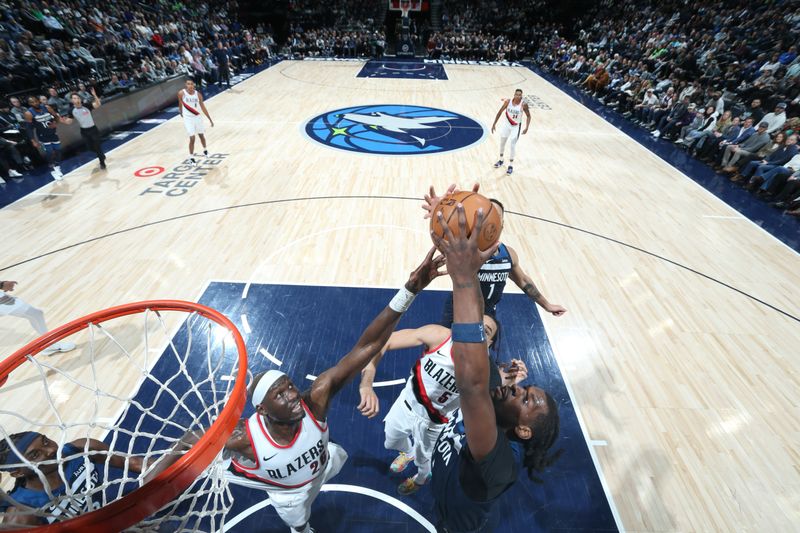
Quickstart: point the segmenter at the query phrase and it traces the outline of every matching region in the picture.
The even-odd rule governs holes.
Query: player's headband
[[[8,436],[9,446],[8,451],[0,466],[0,470],[5,471],[10,471],[17,470],[20,466],[26,464],[24,460],[11,446],[11,440]],[[15,448],[16,447],[20,454],[24,454],[33,441],[42,435],[36,432],[25,432],[21,438],[14,443]]]
[[[281,377],[286,376],[286,374],[277,370],[269,370],[262,376],[253,393],[251,400],[253,406],[258,407],[261,403],[269,390]]]

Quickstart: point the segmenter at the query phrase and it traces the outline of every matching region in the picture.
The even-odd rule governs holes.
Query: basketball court
[[[480,182],[482,193],[506,204],[503,241],[517,249],[522,265],[550,301],[565,306],[569,313],[558,318],[542,313],[510,283],[497,312],[504,328],[500,358],[524,357],[532,382],[552,391],[560,406],[562,458],[545,473],[541,485],[521,479],[502,502],[503,530],[540,531],[794,531],[800,523],[800,407],[796,396],[800,386],[800,260],[798,254],[626,133],[524,66],[378,61],[282,61],[206,101],[216,127],[207,129],[210,155],[197,168],[186,165],[186,137],[180,118],[169,119],[112,150],[104,173],[91,162],[0,210],[0,223],[6,230],[0,278],[19,281],[18,295],[45,311],[50,327],[116,304],[153,299],[194,300],[224,313],[245,337],[251,373],[280,367],[300,386],[342,357],[431,246],[420,200],[432,183],[441,192],[454,181],[464,188]],[[330,416],[331,439],[347,449],[350,461],[317,500],[311,521],[318,532],[430,531],[435,520],[428,488],[404,498],[394,490],[402,478],[387,473],[393,455],[382,447],[382,424],[357,413],[358,387],[350,384],[336,400]],[[513,175],[494,167],[500,140],[489,131],[499,106],[521,88],[534,115],[530,132],[519,140]],[[263,493],[235,486],[225,531],[285,531]],[[114,358],[88,359],[86,338],[75,351],[48,357],[47,363],[69,365],[72,375],[94,372],[121,390],[136,391],[142,374],[115,364]],[[377,377],[383,413],[399,392],[416,356],[410,351],[387,357]],[[449,280],[440,278],[416,301],[399,327],[414,327],[438,321]],[[4,411],[24,410],[44,418],[27,399],[37,390],[38,370],[29,367],[1,390]],[[6,356],[33,338],[25,321],[9,318],[0,321],[0,346]],[[85,408],[66,386],[54,400],[62,413]],[[130,351],[141,348],[141,331],[122,327],[116,333]],[[177,346],[185,343],[186,329],[178,322],[165,325]],[[150,367],[164,381],[174,370],[156,361]],[[98,416],[119,421],[114,410]]]

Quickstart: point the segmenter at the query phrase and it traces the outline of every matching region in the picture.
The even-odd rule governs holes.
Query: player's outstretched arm
[[[109,466],[119,469],[124,469],[127,460],[129,472],[141,473],[143,465],[143,457],[135,456],[128,457],[124,455],[109,453],[109,446],[104,442],[92,438],[88,439],[78,439],[70,443],[80,450],[88,450],[92,452],[100,452],[89,454],[89,460],[95,463],[104,463],[108,460]]]
[[[434,257],[435,248],[432,248],[420,266],[412,272],[405,286],[364,331],[355,346],[333,367],[322,373],[314,382],[305,399],[313,414],[320,420],[325,420],[331,398],[340,391],[342,387],[359,374],[374,356],[378,354],[387,342],[403,313],[410,304],[413,297],[428,285],[431,281],[446,272],[439,270],[444,264],[444,256]]]
[[[453,283],[453,307],[454,313],[452,354],[457,384],[460,394],[460,406],[463,416],[470,453],[476,461],[480,461],[494,448],[497,438],[496,418],[489,390],[489,359],[483,333],[483,299],[477,275],[479,269],[497,249],[499,242],[482,252],[478,247],[478,236],[481,232],[484,214],[481,208],[476,214],[475,224],[470,237],[466,237],[466,217],[463,207],[460,203],[457,207],[459,235],[455,236],[444,223],[444,238],[437,238],[437,245],[447,259],[449,273]],[[438,211],[437,216],[443,216]]]
[[[383,356],[387,351],[424,346],[429,350],[438,346],[447,339],[450,333],[449,329],[437,324],[433,324],[414,329],[409,329],[394,331],[380,353],[373,357],[361,373],[361,379],[359,387],[360,401],[358,408],[362,415],[372,418],[378,414],[380,407],[379,401],[373,389],[373,384],[377,367]]]
[[[539,305],[546,311],[555,316],[561,316],[568,311],[560,305],[550,303],[536,286],[530,277],[519,265],[518,256],[515,250],[507,246],[513,265],[509,278],[532,300]]]

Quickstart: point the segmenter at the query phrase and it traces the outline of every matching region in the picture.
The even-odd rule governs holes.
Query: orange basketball
[[[500,209],[487,198],[481,194],[470,191],[461,191],[444,197],[441,201],[432,215],[430,227],[433,232],[441,238],[444,234],[444,230],[439,221],[438,213],[442,212],[444,223],[448,225],[454,236],[459,234],[458,216],[456,207],[459,202],[463,205],[466,217],[467,229],[467,235],[470,236],[475,219],[475,214],[479,208],[483,208],[484,218],[482,229],[478,239],[479,249],[485,250],[498,240],[502,231],[503,224]]]

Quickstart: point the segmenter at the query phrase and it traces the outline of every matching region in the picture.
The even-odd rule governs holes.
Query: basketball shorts
[[[49,140],[47,141],[40,141],[42,149],[45,153],[49,153],[61,150],[61,143],[57,140],[53,141]]]
[[[445,424],[438,424],[432,421],[414,396],[408,383],[388,412],[384,420],[384,425],[386,445],[408,437],[412,439],[415,465],[425,473],[429,471],[433,449],[440,433]]]
[[[201,115],[194,115],[186,111],[185,110],[183,117],[185,127],[188,135],[193,136],[197,134],[202,134],[205,132],[204,123]]]
[[[328,448],[329,460],[324,471],[311,482],[301,487],[293,489],[280,489],[255,480],[238,476],[229,471],[225,475],[230,483],[257,489],[264,490],[268,495],[275,510],[286,525],[298,529],[309,521],[311,514],[311,508],[323,485],[340,472],[348,457],[346,451],[336,443],[328,442]]]
[[[501,121],[500,125],[498,129],[501,138],[509,138],[507,137],[517,138],[520,136],[521,130],[521,123],[515,126],[510,123],[507,118],[503,117]]]

